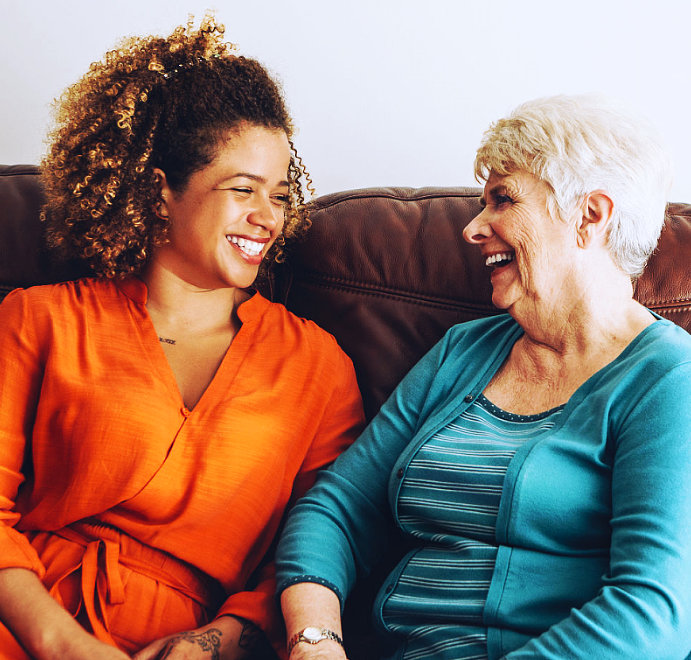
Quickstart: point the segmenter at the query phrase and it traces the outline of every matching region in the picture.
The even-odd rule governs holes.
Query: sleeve
[[[364,426],[364,415],[362,402],[352,362],[338,346],[333,338],[329,337],[329,362],[328,376],[333,385],[316,432],[293,484],[292,495],[289,505],[299,499],[314,484],[318,471],[330,464],[354,441]],[[271,558],[275,549],[275,544],[267,554],[268,559],[257,570],[253,581],[257,585],[250,591],[244,591],[231,595],[220,608],[218,616],[230,614],[253,622],[264,630],[277,651],[284,652],[285,646],[281,620],[277,620],[275,593],[276,589],[275,566]]]
[[[22,472],[28,440],[31,435],[43,373],[36,336],[28,311],[28,302],[22,290],[15,290],[6,296],[0,307],[0,390],[2,401],[0,408],[0,568],[20,567],[32,570],[42,577],[45,570],[26,537],[14,528],[21,515],[14,509],[16,496],[25,476]]]
[[[314,487],[297,504],[288,518],[277,549],[277,580],[279,593],[292,584],[306,581],[317,582],[330,588],[337,594],[343,605],[358,573],[367,574],[374,566],[387,546],[393,524],[388,504],[388,482],[395,462],[416,433],[424,404],[442,356],[445,341],[441,340],[411,371],[391,395],[378,414],[353,446],[341,455],[328,470],[322,472]]]
[[[672,369],[649,388],[631,406],[631,411],[615,430],[616,435],[612,477],[612,504],[610,568],[598,596],[519,649],[506,655],[507,659],[541,658],[545,660],[595,658],[631,660],[652,658],[682,660],[691,650],[691,472],[691,364],[685,363]]]
[[[333,389],[316,434],[295,481],[291,503],[303,496],[315,482],[318,472],[333,462],[343,451],[349,447],[363,430],[365,420],[362,401],[353,365],[350,359],[337,345],[335,339],[329,337],[334,348],[333,369],[327,376],[338,383]]]

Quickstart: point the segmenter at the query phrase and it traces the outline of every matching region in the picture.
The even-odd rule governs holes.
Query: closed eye
[[[504,184],[493,185],[490,189],[486,189],[482,199],[481,200],[481,205],[484,200],[483,207],[489,205],[493,207],[500,207],[506,204],[512,204],[514,200],[511,195],[511,190]]]
[[[495,206],[500,206],[504,204],[513,203],[513,199],[507,195],[502,194],[498,194],[493,197],[493,202]]]
[[[228,192],[232,192],[244,195],[250,195],[254,192],[252,188],[240,187],[217,187],[213,190]]]
[[[288,195],[276,195],[272,197],[272,198],[277,205],[284,206],[288,205],[290,200]]]

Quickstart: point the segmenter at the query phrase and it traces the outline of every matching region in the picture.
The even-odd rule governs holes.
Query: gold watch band
[[[295,646],[301,642],[312,644],[316,644],[326,639],[336,641],[339,645],[343,646],[343,641],[339,635],[333,631],[326,628],[316,627],[309,626],[303,629],[292,636],[288,644],[287,653],[290,654]]]

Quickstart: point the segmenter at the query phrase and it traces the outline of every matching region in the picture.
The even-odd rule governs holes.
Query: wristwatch
[[[301,642],[312,644],[316,644],[326,639],[334,640],[343,647],[343,642],[337,633],[325,628],[307,627],[295,634],[289,641],[287,651],[289,656],[295,645]]]

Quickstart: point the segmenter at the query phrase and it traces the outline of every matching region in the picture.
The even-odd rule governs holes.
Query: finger
[[[136,653],[136,654],[132,656],[132,660],[155,660],[158,656],[161,649],[163,645],[161,641],[157,639],[157,641],[150,644]]]

